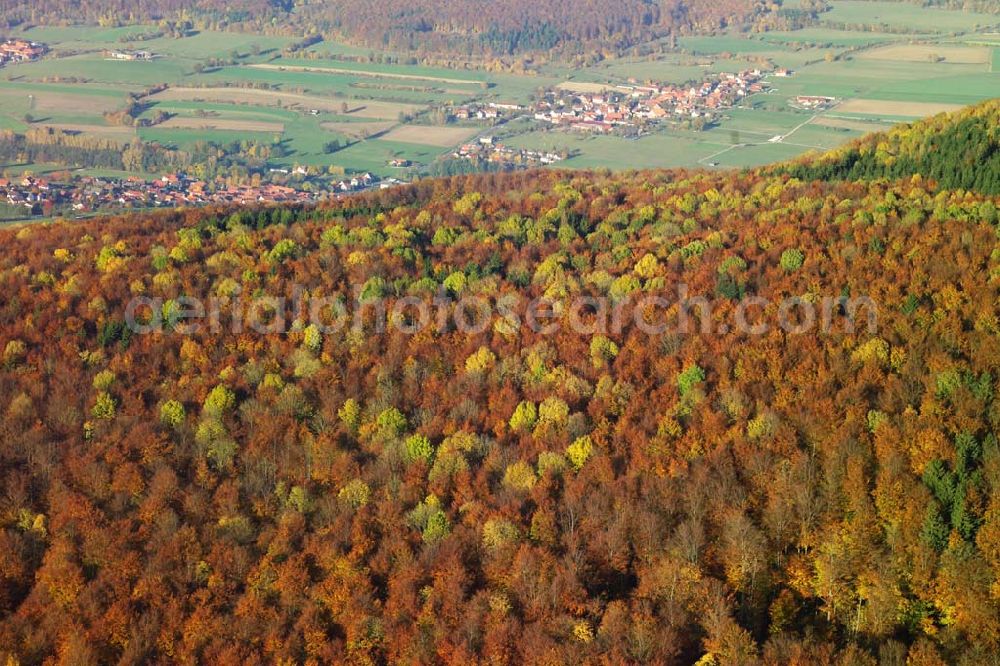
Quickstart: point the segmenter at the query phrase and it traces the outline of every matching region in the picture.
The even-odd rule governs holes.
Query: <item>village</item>
[[[558,89],[548,91],[532,110],[534,120],[577,131],[604,134],[631,127],[643,126],[663,121],[693,121],[697,125],[704,125],[713,120],[719,111],[736,106],[746,97],[767,90],[765,74],[756,68],[735,74],[725,73],[696,85],[687,86],[657,83],[610,86],[599,92],[586,92]]]
[[[453,159],[494,164],[503,168],[529,168],[554,164],[567,158],[565,154],[507,147],[490,136],[486,136],[473,143],[468,143],[461,146],[449,156]]]
[[[81,176],[69,179],[52,179],[27,175],[17,178],[0,178],[0,203],[24,209],[24,217],[71,213],[79,215],[115,208],[147,208],[193,206],[214,204],[306,203],[310,203],[373,189],[383,189],[402,184],[398,179],[381,179],[368,174],[333,182],[322,181],[310,182],[310,189],[270,183],[255,185],[214,185],[181,173],[171,173],[149,181],[135,176],[122,179]]]
[[[27,62],[38,59],[48,51],[48,47],[44,44],[36,42],[19,39],[10,39],[0,43],[0,66],[14,63]]]

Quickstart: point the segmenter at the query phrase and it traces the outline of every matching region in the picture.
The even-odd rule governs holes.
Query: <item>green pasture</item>
[[[582,81],[605,82],[613,81],[623,82],[631,78],[641,81],[655,81],[681,84],[691,81],[701,81],[714,73],[739,71],[752,68],[753,64],[747,60],[732,58],[678,58],[669,56],[655,60],[616,60],[602,68],[593,68],[585,71],[574,79]]]
[[[448,79],[451,85],[466,85],[478,87],[481,83],[489,80],[491,76],[487,72],[479,70],[467,70],[425,66],[421,65],[373,63],[334,59],[290,58],[283,57],[272,64],[279,65],[338,69],[354,71],[361,73],[375,73],[387,76],[399,75],[427,77],[433,79],[443,78]]]
[[[397,85],[424,86],[467,92],[468,96],[482,96],[487,98],[517,101],[525,101],[539,88],[553,85],[564,79],[568,72],[579,71],[557,66],[545,67],[542,74],[530,74],[522,75],[488,72],[481,70],[457,69],[419,65],[356,62],[333,59],[311,58],[283,58],[269,63],[275,65],[281,65],[351,70],[359,72],[356,77],[339,73],[313,74],[319,76],[340,76],[347,80],[375,82],[381,79]],[[329,42],[324,42],[311,49],[321,54],[333,44]],[[393,74],[407,76],[426,77],[422,79],[391,78]],[[447,93],[452,97],[461,97],[460,93]],[[433,81],[437,78],[449,79],[454,81]],[[373,77],[369,73],[377,73],[385,76]],[[489,88],[482,88],[484,82]],[[363,54],[371,53],[364,49]]]
[[[918,32],[965,32],[989,26],[1000,25],[1000,15],[994,15],[934,8],[918,7],[908,2],[895,2],[860,0],[831,0],[832,10],[821,15],[820,20],[836,23],[871,26],[889,25],[898,28],[903,28]]]
[[[924,79],[917,81],[900,81],[888,83],[880,87],[872,98],[904,101],[971,104],[1000,96],[1000,72],[979,74],[965,74]]]
[[[716,162],[719,167],[726,167],[739,168],[757,166],[793,159],[807,150],[794,145],[764,143],[752,145],[738,146],[721,154],[714,156],[710,161]]]
[[[38,80],[60,77],[75,77],[82,80],[117,86],[131,86],[142,87],[160,83],[177,83],[192,69],[193,61],[182,62],[172,58],[160,58],[150,61],[120,61],[107,58],[98,52],[61,58],[47,58],[33,62],[20,64],[9,68],[8,74],[15,74],[25,79]]]
[[[604,167],[614,169],[697,166],[697,160],[719,150],[725,146],[659,133],[653,134],[637,139],[627,139],[615,136],[591,136],[582,134],[551,131],[537,131],[520,135],[505,141],[507,145],[517,148],[554,151],[578,151],[579,155],[558,165],[579,168],[589,168]]]
[[[801,95],[822,95],[842,98],[866,98],[905,101],[951,102],[965,104],[996,96],[1000,90],[1000,79],[986,71],[986,65],[966,65],[939,63],[878,61],[852,59],[830,63],[818,63],[786,79],[774,78],[770,81],[776,90],[774,94],[786,97]]]
[[[467,95],[393,89],[362,88],[352,85],[360,80],[370,85],[379,81],[404,86],[420,86],[421,82],[412,80],[380,79],[343,74],[263,69],[236,66],[214,69],[189,77],[188,83],[216,86],[237,82],[248,82],[263,83],[289,92],[300,91],[362,99],[367,98],[421,105],[463,100]]]
[[[809,119],[810,115],[789,111],[772,111],[733,109],[727,111],[722,121],[716,126],[704,133],[714,140],[729,143],[749,143],[767,140],[776,135],[784,134]]]
[[[793,32],[771,32],[751,37],[728,35],[713,37],[687,37],[679,40],[681,46],[695,53],[717,56],[730,53],[733,65],[741,64],[743,68],[760,65],[763,61],[772,63],[776,66],[796,69],[824,60],[828,53],[838,54],[845,48],[853,45],[845,35],[854,34],[831,31],[800,30]],[[867,38],[863,43],[871,41]],[[838,36],[842,39],[832,39]]]
[[[187,59],[202,60],[214,57],[230,58],[235,52],[242,56],[249,55],[255,47],[261,53],[279,53],[283,48],[298,40],[291,37],[279,37],[245,33],[209,31],[201,31],[182,38],[163,37],[135,43],[134,48],[150,51],[157,54],[180,57]]]
[[[135,25],[111,28],[104,27],[75,25],[76,26],[42,26],[32,27],[20,33],[24,38],[45,43],[52,47],[67,48],[111,48],[121,45],[123,38],[140,34],[157,32],[157,28],[153,25]]]
[[[371,139],[351,145],[335,153],[327,155],[316,152],[297,156],[288,163],[311,165],[333,165],[342,167],[349,172],[368,171],[381,176],[398,175],[399,170],[388,166],[388,162],[394,158],[408,159],[417,163],[428,164],[436,159],[444,152],[443,148],[376,139]],[[329,133],[331,137],[336,135]]]
[[[737,35],[721,35],[719,36],[696,36],[682,37],[677,41],[680,47],[695,53],[709,55],[764,52],[773,50],[774,46],[758,39],[753,39]]]
[[[809,149],[828,150],[863,135],[863,132],[844,128],[835,128],[812,124],[808,124],[801,127],[785,138],[783,143],[790,145],[795,145],[799,146],[800,151]],[[805,145],[809,148],[801,148]]]
[[[903,39],[905,35],[875,32],[845,31],[820,28],[809,28],[792,31],[779,31],[764,33],[760,38],[764,43],[783,44],[804,44],[811,45],[849,48],[881,43]]]
[[[290,123],[298,120],[304,115],[296,111],[270,106],[259,106],[174,100],[153,101],[140,117],[150,117],[158,111],[162,111],[181,116],[199,118],[198,112],[211,112],[209,118],[248,120],[254,120]]]
[[[212,142],[225,144],[250,140],[268,144],[272,142],[276,135],[271,133],[222,130],[181,129],[166,129],[155,127],[138,129],[139,135],[145,142],[157,142],[165,146],[188,151],[197,142]]]

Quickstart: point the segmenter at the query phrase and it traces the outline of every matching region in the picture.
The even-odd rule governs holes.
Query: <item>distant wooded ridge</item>
[[[787,11],[760,0],[624,0],[612,4],[593,0],[515,0],[501,3],[476,0],[427,0],[376,2],[345,0],[309,3],[296,7],[284,0],[238,0],[224,3],[213,0],[135,0],[84,0],[71,4],[56,0],[0,0],[0,25],[51,24],[79,22],[113,26],[162,21],[189,22],[194,29],[228,28],[298,35],[316,33],[372,48],[412,51],[418,50],[471,55],[506,55],[564,49],[575,52],[618,50],[671,34],[711,32],[722,28],[766,23],[772,27],[790,27],[789,18],[804,13],[800,10]]]

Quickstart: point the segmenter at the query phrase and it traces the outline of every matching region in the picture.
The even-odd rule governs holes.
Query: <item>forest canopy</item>
[[[0,229],[0,657],[11,663],[421,663],[982,664],[1000,650],[1000,401],[998,200],[990,194],[951,189],[924,177],[826,182],[763,169],[738,173],[667,171],[627,173],[545,171],[439,179],[310,207],[180,210]],[[473,333],[454,325],[377,328],[374,304],[421,303],[438,297],[606,298],[617,304],[646,294],[672,299],[680,284],[712,304],[708,330],[649,334],[628,317],[620,330],[583,333],[561,322],[549,333],[503,321]],[[357,296],[371,307],[355,329],[325,332],[293,308],[275,331],[181,328],[184,298]],[[749,297],[766,300],[758,316],[774,318],[779,303],[836,304],[837,326],[793,332],[779,326],[755,333],[723,326]],[[127,325],[127,310],[137,298],[158,299],[161,330],[143,333]],[[846,325],[839,307],[862,296],[878,305],[876,327]],[[989,119],[976,111],[950,120]]]
[[[819,157],[806,157],[786,170],[800,179],[871,179],[882,178],[897,179],[918,174],[936,181],[943,187],[951,189],[969,189],[992,195],[1000,195],[1000,100],[993,100],[958,112],[940,114],[930,119],[895,126],[888,132],[869,135]]]

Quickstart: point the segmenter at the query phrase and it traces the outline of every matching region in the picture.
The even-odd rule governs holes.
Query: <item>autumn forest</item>
[[[869,169],[842,167],[843,153],[807,163],[743,172],[527,172],[435,179],[310,207],[185,209],[0,229],[0,656],[8,663],[417,664],[977,664],[994,663],[1000,644],[1000,346],[997,172],[981,178],[984,190],[911,171],[877,170],[909,150],[922,168],[934,156],[918,147],[935,136],[972,136],[995,149],[998,105],[994,104],[873,138]],[[337,329],[275,306],[261,316],[288,324],[273,330],[185,325],[184,298],[232,300],[296,295],[307,302],[343,295],[363,308],[354,325]],[[385,325],[412,315],[395,304],[476,298],[494,304],[513,296],[553,303],[547,331],[499,318],[473,331],[450,318],[416,329]],[[635,323],[642,296],[662,295],[668,304],[652,315],[674,323],[681,315],[678,285],[712,305],[706,327],[650,333]],[[750,297],[756,323],[826,302],[837,304],[833,326],[747,330],[727,325]],[[620,329],[580,331],[557,306],[584,297],[626,308]],[[863,297],[878,317],[874,329],[843,304]]]

